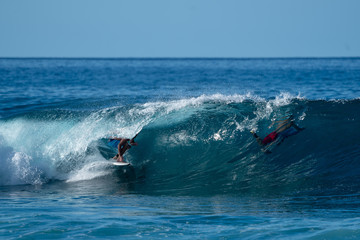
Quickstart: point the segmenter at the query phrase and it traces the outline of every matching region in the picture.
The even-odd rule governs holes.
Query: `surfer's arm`
[[[131,139],[130,140],[130,144],[133,145],[137,145],[137,144],[134,140],[137,136],[139,134],[137,134]]]
[[[133,141],[134,141],[134,140],[137,136],[139,133],[138,133],[130,140]]]

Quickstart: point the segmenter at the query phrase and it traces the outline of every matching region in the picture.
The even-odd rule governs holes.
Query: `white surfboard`
[[[112,162],[113,165],[118,166],[128,166],[131,164],[127,162]]]

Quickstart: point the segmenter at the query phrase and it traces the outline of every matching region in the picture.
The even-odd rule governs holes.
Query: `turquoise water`
[[[6,239],[26,239],[99,238],[158,239],[167,237],[175,239],[360,239],[360,227],[359,140],[360,118],[360,58],[344,59],[0,59],[0,237]],[[268,128],[272,120],[279,119],[291,114],[304,131],[287,139],[268,154],[262,152],[249,131],[254,129],[262,138],[273,130]],[[137,145],[124,155],[131,166],[119,168],[111,165],[109,160],[117,151],[107,145],[107,138],[112,135],[132,138],[138,132]]]

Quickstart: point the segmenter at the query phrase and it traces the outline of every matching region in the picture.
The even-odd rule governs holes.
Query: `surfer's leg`
[[[125,143],[126,145],[127,143],[126,139],[122,139],[118,145],[118,154],[115,154],[117,155],[112,158],[115,159],[118,161],[123,161],[123,157],[122,156],[125,152],[126,151],[124,147]]]
[[[125,143],[120,150],[119,154],[120,152],[120,155],[123,155],[127,150],[131,148],[131,147],[126,141]]]
[[[126,139],[122,139],[118,145],[118,151],[119,155],[123,155],[124,153],[125,144],[126,146],[127,144],[127,143]]]
[[[120,146],[119,149],[119,154],[118,154],[119,156],[117,157],[117,161],[122,162],[123,162],[123,156],[126,151],[132,147],[127,143],[127,141],[125,141],[125,142],[122,146],[122,149],[120,145],[119,143],[119,147]]]
[[[117,162],[123,162],[123,156],[121,155],[119,155],[117,159]]]

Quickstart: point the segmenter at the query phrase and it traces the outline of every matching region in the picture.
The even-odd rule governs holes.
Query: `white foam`
[[[1,154],[0,161],[2,166],[0,171],[1,175],[0,180],[0,185],[8,185],[31,184],[41,184],[45,181],[44,176],[44,172],[39,168],[36,165],[31,157],[23,153],[19,152],[15,152],[10,148],[1,148],[0,153]]]
[[[198,97],[194,97],[183,99],[175,100],[164,102],[159,101],[157,102],[151,102],[140,105],[141,107],[139,109],[135,108],[130,111],[130,115],[134,116],[135,115],[146,115],[150,114],[153,115],[161,109],[162,112],[166,114],[175,111],[191,106],[199,106],[207,102],[216,102],[228,104],[231,103],[241,103],[247,100],[260,101],[264,101],[264,99],[257,96],[254,96],[250,93],[243,95],[233,94],[235,95],[212,94],[214,95],[202,95]]]
[[[271,103],[271,105],[279,107],[279,106],[283,106],[288,105],[293,101],[291,100],[297,99],[301,100],[305,98],[303,97],[301,97],[299,93],[297,96],[295,96],[287,92],[281,92],[280,95],[276,96],[274,100],[270,100],[269,103]]]
[[[80,181],[89,180],[105,176],[111,173],[108,168],[110,164],[108,161],[100,161],[96,162],[91,162],[84,165],[81,169],[77,170],[75,170],[69,174],[69,176],[67,180],[67,182],[73,182]]]
[[[168,135],[167,137],[165,134],[161,140],[161,144],[167,146],[165,145],[176,146],[189,146],[193,144],[197,139],[195,136],[192,136],[187,133],[186,130],[182,130],[175,133]]]
[[[13,173],[12,178],[12,184],[16,183],[37,184],[42,184],[44,180],[43,178],[42,180],[42,174],[43,174],[42,170],[38,168],[32,164],[33,160],[31,157],[25,154],[17,151],[11,159],[11,166],[13,171],[11,172]]]

